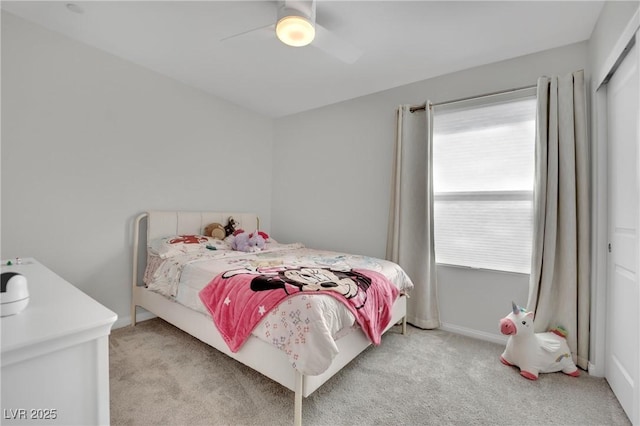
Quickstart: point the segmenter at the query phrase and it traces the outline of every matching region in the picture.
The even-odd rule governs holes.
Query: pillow
[[[163,259],[178,255],[206,252],[212,250],[224,250],[230,248],[227,243],[214,238],[202,235],[176,235],[152,240],[148,245],[148,250],[152,253]]]

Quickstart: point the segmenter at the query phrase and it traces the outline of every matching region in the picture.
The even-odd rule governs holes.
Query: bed
[[[287,293],[282,283],[272,278],[282,269],[289,271],[291,262],[301,264],[300,268],[324,266],[333,271],[351,270],[358,271],[359,277],[371,281],[383,276],[395,286],[394,297],[385,308],[376,308],[387,322],[376,332],[383,333],[395,325],[401,324],[402,334],[406,334],[406,295],[413,286],[410,279],[398,265],[384,260],[361,256],[309,249],[299,244],[281,244],[270,238],[262,250],[250,253],[228,250],[227,241],[200,240],[198,245],[180,245],[198,249],[179,252],[172,251],[178,236],[200,236],[207,225],[213,223],[226,224],[231,216],[236,222],[236,228],[255,233],[261,228],[256,214],[227,212],[151,211],[139,215],[134,222],[133,268],[131,313],[132,325],[136,324],[137,307],[141,307],[222,352],[286,387],[294,392],[294,425],[302,424],[302,401],[373,343],[368,325],[376,323],[358,315],[365,309],[353,309],[359,297],[385,298],[365,287],[352,286],[354,297],[348,296],[349,289],[337,296],[301,292],[285,299],[289,303],[305,303],[308,307],[318,299],[323,308],[331,307],[326,320],[318,321],[328,330],[320,330],[318,338],[312,338],[312,334],[305,335],[313,344],[292,339],[285,345],[276,341],[273,328],[274,312],[279,312],[283,327],[292,326],[284,323],[284,317],[292,317],[290,308],[283,303],[266,313],[260,308],[260,315],[268,314],[239,345],[230,345],[229,332],[213,322],[214,308],[204,294],[212,287],[214,279],[236,277],[233,271],[250,269],[253,274],[267,274],[266,282],[270,285],[275,281]],[[169,241],[173,243],[170,249],[163,251]],[[352,306],[344,303],[345,294]],[[314,351],[306,350],[307,346],[313,347]],[[142,230],[146,221],[146,233]],[[144,270],[144,279],[139,279]],[[287,288],[298,288],[287,284]]]

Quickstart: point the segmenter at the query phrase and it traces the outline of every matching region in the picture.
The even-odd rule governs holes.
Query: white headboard
[[[149,211],[147,214],[147,241],[167,236],[189,234],[202,234],[206,226],[211,223],[219,223],[223,226],[227,225],[230,216],[236,221],[236,229],[241,228],[248,232],[252,232],[259,229],[259,219],[257,215],[252,213],[210,212],[170,211]]]
[[[147,233],[146,242],[153,239],[176,235],[202,234],[206,226],[211,223],[219,223],[226,227],[230,216],[237,222],[236,229],[242,228],[249,233],[259,229],[259,217],[253,213],[211,212],[169,211],[150,211],[141,214],[134,220],[133,262],[132,283],[135,288],[141,280],[138,274],[144,272],[146,261],[146,246],[140,244],[143,240],[140,231],[141,222],[146,218]]]

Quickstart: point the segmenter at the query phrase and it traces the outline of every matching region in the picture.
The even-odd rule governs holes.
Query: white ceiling
[[[298,48],[282,45],[270,31],[265,37],[255,33],[222,41],[225,37],[275,22],[277,5],[271,1],[74,1],[84,12],[80,14],[72,12],[66,6],[69,1],[2,1],[2,9],[83,42],[267,116],[280,117],[460,70],[577,42],[589,39],[604,1],[337,1],[319,0],[317,4],[317,23],[364,52],[354,64],[346,64],[312,45]]]

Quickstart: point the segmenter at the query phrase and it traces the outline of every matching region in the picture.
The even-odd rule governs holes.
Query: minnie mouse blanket
[[[275,268],[255,270],[240,269],[227,271],[216,276],[199,294],[200,299],[211,314],[214,322],[232,352],[237,352],[257,325],[271,312],[287,299],[320,293],[329,295],[340,301],[352,312],[361,328],[373,344],[378,345],[383,331],[391,319],[391,309],[399,293],[399,289],[383,275],[375,271],[358,269],[340,270],[318,267],[280,266]],[[300,320],[296,327],[314,327]],[[288,312],[288,316],[296,316],[295,312]]]

